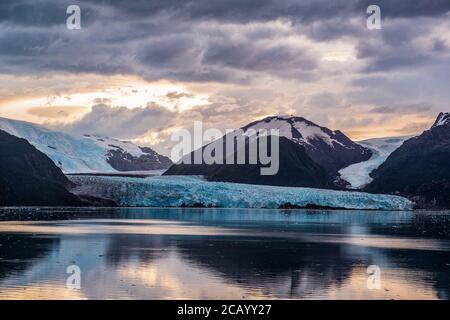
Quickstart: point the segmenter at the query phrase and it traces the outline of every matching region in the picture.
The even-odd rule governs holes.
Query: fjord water
[[[168,209],[146,208],[94,209],[40,209],[12,208],[0,210],[0,256],[0,299],[184,299],[413,299],[449,299],[450,292],[450,212],[394,212],[360,211],[223,209]],[[81,271],[81,289],[73,289],[66,287],[67,268],[71,265],[78,265]],[[369,289],[367,267],[376,264],[380,269],[380,288]]]

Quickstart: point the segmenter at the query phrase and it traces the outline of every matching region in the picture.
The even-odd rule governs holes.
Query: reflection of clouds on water
[[[213,269],[223,277],[246,287],[256,287],[261,289],[266,295],[283,298],[295,298],[304,297],[310,294],[319,294],[333,283],[340,283],[349,273],[353,264],[344,256],[340,256],[339,247],[334,245],[320,245],[298,241],[262,238],[258,239],[249,239],[243,238],[230,241],[223,239],[211,239],[204,241],[184,241],[179,244],[184,258],[192,263]]]
[[[66,280],[69,275],[66,273],[67,267],[72,264],[76,264],[82,268],[82,286],[84,281],[83,275],[84,271],[97,267],[99,263],[94,258],[104,250],[105,243],[104,239],[99,239],[102,241],[96,241],[96,236],[91,239],[74,236],[65,236],[58,238],[55,236],[47,236],[43,235],[39,236],[15,235],[13,234],[8,236],[15,244],[14,250],[9,253],[6,259],[16,259],[16,254],[20,255],[26,264],[22,271],[18,273],[6,274],[4,278],[0,280],[0,297],[5,298],[9,293],[13,293],[12,288],[18,288],[16,293],[23,294],[20,290],[31,290],[38,296],[42,298],[81,298],[84,294],[77,290],[66,289]],[[33,253],[36,249],[41,251],[40,257],[34,257]],[[54,241],[42,241],[48,237]],[[10,289],[3,292],[3,287]],[[39,245],[34,245],[36,240]],[[51,288],[54,288],[53,293]]]
[[[258,289],[246,289],[236,284],[229,282],[213,273],[208,269],[185,263],[179,256],[177,252],[173,251],[166,256],[152,263],[144,263],[129,262],[119,266],[117,271],[120,278],[137,285],[133,290],[133,295],[143,297],[169,299],[224,299],[243,298],[243,297],[256,299],[265,297]]]
[[[65,300],[76,300],[87,299],[83,292],[83,291],[71,289],[66,288],[61,282],[49,282],[45,283],[32,283],[28,284],[22,288],[14,287],[2,287],[0,291],[0,299],[32,300],[52,299]]]
[[[32,297],[37,298],[141,298],[146,299],[189,298],[203,299],[212,298],[320,298],[335,299],[410,298],[427,299],[448,297],[450,289],[448,240],[412,238],[411,214],[395,216],[387,213],[384,220],[372,213],[357,213],[356,218],[345,212],[339,224],[339,214],[281,214],[277,211],[263,211],[263,215],[274,214],[278,216],[265,220],[252,212],[252,218],[241,214],[233,221],[233,213],[225,217],[221,211],[214,211],[215,218],[205,215],[200,217],[185,211],[162,211],[152,217],[145,215],[139,220],[135,211],[127,209],[125,214],[133,220],[84,220],[43,223],[15,223],[22,232],[0,235],[0,298]],[[82,270],[82,291],[65,289],[66,267],[75,262]],[[382,268],[382,290],[368,290],[366,284],[367,276],[366,267],[373,263]],[[26,229],[35,226],[44,229],[34,234],[26,234]],[[0,223],[0,230],[13,227],[14,223]],[[82,230],[79,234],[71,231]],[[177,221],[181,217],[186,221]]]
[[[362,299],[398,299],[421,300],[436,299],[439,297],[435,289],[430,282],[420,281],[411,281],[411,279],[421,279],[423,280],[433,275],[426,272],[413,270],[411,271],[402,269],[400,270],[389,268],[382,268],[381,288],[378,290],[372,290],[366,289],[367,278],[366,267],[355,267],[350,275],[338,286],[331,285],[324,293],[323,298],[332,300],[337,299],[364,300]]]

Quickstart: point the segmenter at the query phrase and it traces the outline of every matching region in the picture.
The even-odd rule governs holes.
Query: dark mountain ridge
[[[47,156],[39,151],[24,139],[18,138],[0,130],[0,206],[77,206],[82,204],[82,200],[65,189],[72,187],[72,184],[62,172]]]
[[[411,138],[391,154],[383,164],[370,174],[374,179],[364,190],[371,192],[397,194],[408,197],[417,203],[418,207],[427,208],[450,208],[450,113],[441,113],[432,127],[424,132],[419,136]]]
[[[304,148],[283,137],[279,137],[279,146],[281,151],[279,157],[279,165],[278,172],[274,175],[261,175],[260,169],[265,166],[260,163],[256,165],[247,164],[241,165],[237,164],[231,165],[224,165],[208,176],[210,181],[225,181],[239,183],[250,183],[262,185],[288,186],[299,187],[332,188],[333,186],[324,168],[314,162],[307,154]],[[270,142],[269,138],[269,150],[271,153]]]

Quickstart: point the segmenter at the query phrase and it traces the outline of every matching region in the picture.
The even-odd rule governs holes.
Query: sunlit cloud
[[[88,0],[79,1],[85,16],[82,30],[72,31],[58,25],[63,18],[58,16],[64,6],[55,0],[45,0],[46,6],[41,7],[30,3],[30,9],[37,14],[27,17],[17,15],[7,16],[0,37],[0,116],[35,122],[78,133],[87,130],[149,144],[157,144],[157,148],[167,149],[169,136],[177,127],[189,128],[196,119],[219,129],[241,126],[265,116],[277,114],[293,114],[305,117],[321,125],[340,130],[356,139],[390,135],[417,134],[432,123],[438,112],[448,111],[450,71],[450,7],[447,1],[438,1],[430,5],[424,0],[411,7],[404,1],[380,2],[383,20],[381,30],[367,30],[366,25],[366,1],[293,1],[289,0],[222,4],[202,0],[138,2],[131,6],[122,1],[98,3]],[[94,126],[95,121],[114,114],[114,124]],[[1,3],[13,12],[20,9],[13,0]],[[127,119],[139,119],[140,114],[145,118],[131,129]],[[410,106],[426,103],[428,110],[415,109]],[[372,111],[394,110],[391,114]],[[108,106],[102,109],[93,106]]]

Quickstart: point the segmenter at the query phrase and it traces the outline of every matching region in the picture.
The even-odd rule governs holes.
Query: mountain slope
[[[219,139],[203,147],[202,152],[207,147],[223,147],[224,152],[222,160],[222,164],[195,164],[181,163],[174,165],[165,172],[164,175],[200,175],[204,176],[211,181],[234,182],[253,184],[288,186],[308,186],[320,188],[332,187],[326,172],[322,167],[314,162],[306,153],[304,148],[288,139],[283,137],[279,137],[279,156],[278,172],[274,175],[261,175],[261,168],[268,166],[262,165],[260,161],[255,164],[249,164],[249,150],[252,148],[257,148],[258,140],[246,137],[245,146],[237,150],[236,144],[233,150],[227,150],[226,146],[225,139]],[[242,153],[246,158],[245,164],[237,164],[237,154]],[[194,163],[194,153],[191,153],[184,157],[185,163],[188,158],[190,163]],[[268,152],[272,155],[271,139],[268,139]],[[233,158],[235,164],[227,164],[227,158]]]
[[[371,174],[374,180],[366,187],[367,191],[373,192],[392,193],[404,195],[416,201],[420,206],[429,207],[450,207],[450,113],[441,113],[432,127],[424,132],[419,136],[410,139],[403,143],[403,145],[393,152],[381,166]]]
[[[39,151],[25,140],[18,138],[0,130],[0,206],[70,206],[81,205],[81,201],[77,197],[66,190],[66,187],[71,187],[72,183],[67,179],[58,167],[45,155]]]
[[[264,185],[305,187],[328,188],[332,187],[331,181],[328,177],[326,172],[321,166],[317,164],[306,154],[305,149],[301,146],[284,137],[280,137],[279,142],[279,147],[282,152],[280,152],[278,173],[271,175],[261,175],[261,168],[266,167],[259,162],[256,164],[226,164],[209,166],[205,164],[199,165],[202,168],[196,168],[200,173],[206,175],[208,180],[215,181],[245,183]],[[165,175],[173,175],[175,166],[166,171]],[[246,160],[249,158],[249,144],[245,147]],[[269,153],[271,153],[271,148],[269,143]],[[191,165],[180,165],[185,167]]]
[[[68,134],[48,129],[39,125],[22,121],[0,118],[0,129],[5,131],[15,136],[23,138],[27,140],[39,150],[47,155],[59,167],[66,173],[114,172],[119,171],[152,170],[165,169],[169,167],[172,163],[170,159],[157,153],[148,147],[142,148],[130,142],[125,142],[114,139],[91,135],[80,136]]]

